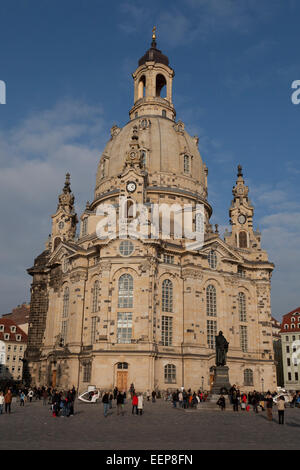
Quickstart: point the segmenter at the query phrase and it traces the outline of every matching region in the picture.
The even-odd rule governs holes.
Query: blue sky
[[[283,314],[299,306],[300,224],[300,202],[298,186],[300,174],[299,141],[300,105],[296,106],[291,103],[291,83],[300,78],[300,64],[298,56],[300,5],[296,0],[185,0],[166,2],[78,0],[3,0],[0,5],[0,46],[1,50],[0,77],[7,84],[7,105],[0,105],[0,243],[0,312],[4,313],[28,298],[30,279],[25,270],[41,250],[50,230],[50,215],[55,212],[58,194],[63,184],[65,171],[70,171],[78,211],[82,210],[87,199],[92,201],[97,164],[112,124],[125,125],[133,98],[132,73],[137,66],[137,61],[150,46],[152,25],[157,25],[159,48],[168,55],[175,74],[173,97],[178,119],[184,120],[189,133],[198,135],[200,152],[209,169],[209,200],[214,209],[213,222],[226,227],[237,164],[241,163],[256,211],[255,222],[263,232],[263,243],[276,267],[273,279],[272,303],[274,316],[278,318]]]

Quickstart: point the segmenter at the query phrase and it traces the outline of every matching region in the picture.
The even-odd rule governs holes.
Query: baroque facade
[[[198,138],[187,133],[183,122],[177,120],[172,98],[173,71],[166,56],[159,50],[154,36],[151,47],[140,60],[134,74],[134,103],[129,113],[130,121],[122,128],[113,125],[110,138],[99,161],[93,203],[88,203],[80,219],[80,235],[76,235],[77,218],[68,173],[63,190],[59,197],[57,211],[52,217],[52,232],[45,251],[35,259],[34,266],[27,271],[33,278],[31,290],[31,305],[27,356],[32,384],[65,387],[74,385],[82,392],[90,383],[102,389],[128,389],[132,382],[138,391],[157,388],[161,390],[180,387],[209,389],[213,381],[215,358],[215,336],[221,329],[229,342],[228,361],[230,380],[245,390],[261,389],[262,378],[266,388],[276,388],[276,376],[273,353],[270,296],[270,281],[274,266],[261,246],[261,235],[253,227],[254,211],[240,165],[230,210],[231,232],[227,231],[223,240],[210,223],[212,209],[207,199],[207,169],[198,151]],[[172,205],[190,205],[196,231],[197,225],[195,210],[197,203],[204,208],[204,246],[191,252],[187,247],[187,239],[174,236],[174,214],[171,214],[171,232],[169,238],[161,236],[160,228],[158,238],[139,238],[99,237],[96,232],[99,219],[96,209],[106,202],[121,213],[120,196],[128,198],[122,210],[126,221],[134,220],[136,203],[149,207],[153,204],[163,204],[164,212]]]

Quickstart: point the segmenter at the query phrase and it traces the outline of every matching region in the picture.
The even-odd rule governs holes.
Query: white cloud
[[[104,120],[101,106],[92,106],[80,101],[66,100],[58,103],[51,109],[36,113],[6,132],[0,132],[0,215],[2,223],[0,235],[1,250],[0,255],[0,292],[1,296],[0,313],[5,313],[17,304],[23,301],[25,293],[29,293],[30,278],[25,270],[33,264],[33,260],[43,249],[44,244],[51,229],[51,215],[56,211],[57,197],[63,186],[66,171],[71,172],[71,186],[74,193],[78,212],[83,208],[87,199],[92,200],[97,166],[103,144],[109,137]]]

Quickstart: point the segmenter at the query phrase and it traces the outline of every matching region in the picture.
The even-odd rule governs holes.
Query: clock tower
[[[241,249],[253,249],[251,248],[260,249],[260,233],[253,230],[253,226],[254,208],[249,198],[249,187],[245,185],[243,174],[242,166],[239,164],[236,184],[233,188],[232,192],[234,197],[229,211],[230,223],[232,227],[232,233],[226,232],[225,235],[225,241],[231,245]]]
[[[70,174],[67,172],[64,187],[62,192],[58,198],[58,204],[56,213],[52,217],[52,231],[49,243],[51,250],[54,251],[57,247],[61,241],[66,241],[74,239],[76,231],[76,225],[78,221],[74,206],[74,196],[71,191],[70,184]]]

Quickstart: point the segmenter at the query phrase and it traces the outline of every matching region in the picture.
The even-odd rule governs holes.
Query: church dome
[[[134,119],[126,124],[122,129],[115,126],[111,129],[112,136],[105,148],[98,166],[95,193],[95,199],[98,199],[100,195],[114,189],[114,179],[124,171],[126,159],[134,134],[141,158],[141,168],[147,172],[148,186],[166,187],[193,193],[202,199],[206,199],[206,168],[203,162],[198,149],[198,138],[190,136],[184,128],[184,124],[180,121],[176,123],[170,119],[159,116],[149,115]]]

